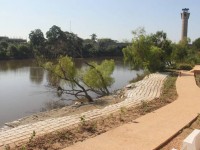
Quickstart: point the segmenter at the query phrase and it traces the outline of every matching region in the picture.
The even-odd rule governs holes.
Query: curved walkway
[[[194,119],[195,119],[200,111],[200,89],[196,85],[194,78],[193,73],[189,72],[182,72],[182,76],[178,78],[176,83],[177,91],[179,96],[176,101],[154,112],[148,114],[142,117],[137,119],[133,123],[126,124],[112,130],[100,135],[82,142],[77,143],[70,147],[64,149],[66,150],[110,150],[148,150],[155,149],[164,142],[174,135],[181,129]],[[195,66],[198,67],[200,70],[200,66]]]
[[[156,73],[157,74],[152,74],[144,78],[143,80],[136,83],[130,85],[130,86],[134,87],[126,91],[126,95],[125,93],[126,98],[125,100],[119,103],[107,106],[105,108],[101,109],[97,109],[79,114],[64,117],[48,119],[44,121],[42,121],[35,123],[19,126],[15,128],[0,132],[0,149],[3,149],[6,144],[12,145],[10,146],[20,145],[25,142],[28,141],[34,130],[36,134],[36,136],[40,136],[45,134],[48,133],[68,127],[77,125],[82,120],[79,118],[84,116],[85,120],[89,120],[94,119],[101,116],[107,115],[114,112],[118,111],[122,107],[130,107],[138,104],[142,101],[148,101],[160,96],[161,90],[163,83],[163,82],[167,76],[168,75],[164,74]]]

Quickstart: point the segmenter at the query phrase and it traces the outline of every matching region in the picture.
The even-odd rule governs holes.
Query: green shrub
[[[177,69],[182,70],[191,70],[193,67],[193,65],[189,64],[178,64],[177,67]]]

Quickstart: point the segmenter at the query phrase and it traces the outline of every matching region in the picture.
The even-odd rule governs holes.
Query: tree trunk
[[[90,102],[94,102],[94,101],[91,96],[90,97],[87,93],[85,96],[89,103]]]

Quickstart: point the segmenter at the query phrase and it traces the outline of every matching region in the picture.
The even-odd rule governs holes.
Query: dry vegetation
[[[200,87],[200,74],[198,74],[194,77],[196,77],[195,80],[196,80],[196,84]]]
[[[122,107],[118,112],[111,114],[107,116],[90,121],[85,121],[85,120],[84,116],[80,118],[81,123],[75,127],[73,127],[70,129],[59,131],[54,132],[41,137],[36,137],[32,135],[30,135],[30,139],[28,143],[24,145],[19,147],[15,147],[14,149],[25,150],[39,150],[43,149],[54,150],[61,149],[65,147],[69,146],[79,141],[83,141],[86,139],[94,137],[107,131],[129,122],[134,122],[135,119],[155,110],[160,108],[173,101],[176,100],[177,96],[176,88],[175,87],[176,75],[174,76],[169,76],[165,82],[162,94],[160,98],[159,99],[155,99],[149,102],[144,101],[139,105],[135,107],[127,108]]]

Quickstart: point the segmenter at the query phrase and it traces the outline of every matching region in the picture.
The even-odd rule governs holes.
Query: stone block
[[[183,143],[182,150],[200,150],[200,130],[196,129],[191,133],[191,134],[184,139]]]

